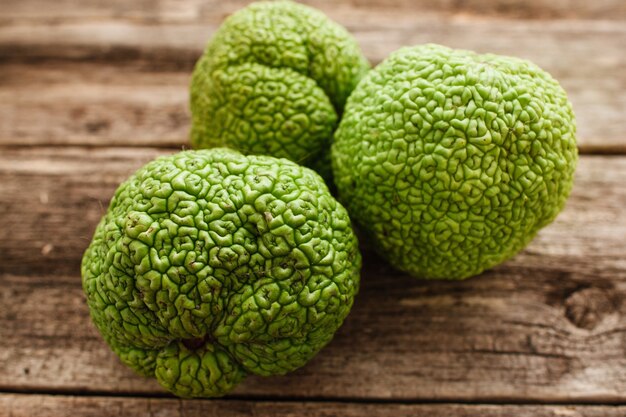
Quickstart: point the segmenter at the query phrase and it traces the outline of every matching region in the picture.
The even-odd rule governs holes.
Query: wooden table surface
[[[246,1],[192,0],[3,0],[0,9],[0,416],[233,416],[244,415],[269,416],[626,416],[626,90],[626,3],[622,0],[494,0],[441,1],[431,0],[308,0],[353,32],[373,64],[402,45],[430,42],[529,58],[553,74],[569,92],[578,120],[581,156],[574,189],[564,212],[517,257],[464,283],[416,281],[396,272],[366,248],[361,292],[352,312],[334,339],[310,364],[288,376],[270,378],[250,377],[228,397],[220,400],[179,400],[165,393],[154,381],[137,376],[114,357],[91,324],[81,288],[79,268],[80,258],[117,184],[146,161],[188,146],[189,115],[187,93],[191,69],[208,38],[225,16],[244,5]]]

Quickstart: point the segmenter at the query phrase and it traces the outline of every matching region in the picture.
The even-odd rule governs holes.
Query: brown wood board
[[[181,146],[187,145],[189,117],[187,93],[191,71],[207,40],[219,24],[221,17],[213,23],[141,23],[131,20],[99,20],[82,22],[24,23],[14,22],[0,25],[0,100],[0,144],[59,144]],[[424,16],[420,13],[376,12],[364,10],[339,16],[357,38],[368,58],[375,64],[400,46],[432,42],[460,48],[518,56],[531,59],[559,80],[568,93],[577,116],[579,145],[584,153],[626,153],[623,118],[626,113],[626,96],[617,93],[626,87],[626,55],[622,52],[626,41],[626,26],[620,21],[470,19],[463,17]]]
[[[361,293],[350,316],[332,343],[307,366],[288,376],[271,378],[249,377],[233,394],[240,397],[269,398],[326,398],[463,401],[623,402],[626,391],[626,258],[626,214],[623,209],[626,202],[626,157],[582,156],[577,173],[576,186],[564,212],[523,253],[499,267],[465,282],[431,282],[414,280],[392,270],[363,243],[365,256]],[[0,154],[0,209],[4,214],[0,231],[0,283],[3,308],[0,317],[0,390],[53,390],[67,394],[76,391],[150,395],[164,393],[155,382],[137,376],[117,362],[90,323],[80,284],[79,261],[99,218],[118,183],[147,160],[170,151],[138,148],[26,148],[3,148]]]
[[[580,159],[574,190],[565,210],[521,254],[488,272],[463,282],[417,281],[391,269],[363,239],[364,264],[361,290],[353,310],[333,341],[305,367],[285,377],[249,377],[223,400],[179,400],[164,391],[155,381],[137,376],[117,361],[91,323],[80,284],[79,260],[117,185],[148,160],[189,147],[188,87],[192,68],[208,40],[225,17],[251,1],[189,0],[60,0],[3,0],[0,17],[0,416],[224,416],[247,415],[270,416],[531,416],[614,417],[626,415],[626,143],[624,128],[626,77],[626,3],[621,0],[571,0],[548,2],[541,0],[305,0],[353,32],[368,59],[375,65],[400,46],[433,42],[453,47],[526,57],[550,72],[567,90],[577,116]]]

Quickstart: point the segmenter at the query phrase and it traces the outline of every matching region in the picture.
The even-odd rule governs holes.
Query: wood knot
[[[605,290],[595,287],[586,287],[573,292],[564,300],[565,311],[565,315],[570,322],[576,326],[587,330],[591,330],[597,326],[606,316],[614,312],[616,307],[611,296]]]

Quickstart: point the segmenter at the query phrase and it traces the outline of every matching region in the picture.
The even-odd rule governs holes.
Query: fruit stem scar
[[[181,341],[184,346],[188,349],[192,351],[193,351],[197,350],[201,348],[205,345],[207,341],[212,340],[211,336],[207,333],[206,335],[202,337],[194,338],[182,339]]]

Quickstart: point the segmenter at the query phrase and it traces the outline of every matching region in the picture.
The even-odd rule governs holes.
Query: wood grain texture
[[[526,20],[475,18],[464,15],[425,14],[417,7],[408,7],[404,10],[392,7],[366,8],[351,8],[346,4],[332,4],[323,9],[332,19],[345,26],[358,40],[367,57],[374,63],[378,63],[392,51],[402,46],[429,42],[442,43],[452,47],[513,55],[531,59],[554,74],[559,79],[568,74],[588,76],[618,67],[624,58],[615,52],[621,52],[626,30],[622,21],[598,20]],[[131,60],[148,57],[161,67],[191,67],[214,31],[229,14],[239,8],[237,3],[223,2],[228,10],[212,9],[204,19],[179,22],[173,22],[150,19],[143,21],[118,15],[109,17],[70,21],[54,17],[48,21],[24,22],[9,20],[0,25],[0,55],[3,61],[65,58],[70,59]],[[612,15],[620,15],[616,8],[611,8]]]
[[[156,416],[163,417],[173,416],[182,417],[224,417],[247,416],[302,417],[326,416],[365,417],[468,417],[472,416],[493,417],[621,417],[626,413],[626,407],[596,406],[551,406],[517,405],[496,406],[491,405],[437,404],[428,405],[319,402],[278,402],[270,401],[258,402],[239,400],[180,400],[160,398],[130,398],[0,394],[0,409],[12,417],[96,417],[115,417],[119,416],[150,417]]]
[[[131,2],[92,0],[86,2],[66,1],[49,8],[43,0],[9,0],[0,13],[0,64],[0,117],[4,122],[0,128],[0,144],[81,144],[180,146],[186,144],[189,119],[187,92],[190,73],[205,44],[224,18],[250,1],[239,0],[231,2],[191,0],[180,2],[165,0]],[[308,2],[347,27],[355,36],[369,59],[376,64],[400,46],[433,42],[455,47],[522,57],[532,60],[555,76],[568,92],[577,115],[579,143],[583,152],[604,153],[626,153],[623,117],[626,112],[626,96],[615,93],[626,89],[626,55],[622,52],[626,41],[626,2],[614,0],[587,2],[580,0],[555,2],[500,0],[494,3],[483,0],[447,1],[421,0],[417,3],[406,0],[377,1],[369,0],[340,1],[314,0]],[[33,67],[11,63],[39,64]],[[519,20],[515,16],[540,19]],[[72,64],[57,64],[61,60]]]
[[[0,380],[0,416],[227,416],[244,415],[273,416],[529,416],[614,417],[626,415],[626,166],[626,156],[582,156],[574,190],[565,211],[520,254],[499,267],[464,282],[419,282],[393,270],[362,241],[365,258],[361,292],[352,312],[332,342],[305,367],[283,378],[250,377],[224,401],[191,401],[171,398],[155,381],[139,377],[119,363],[90,322],[80,283],[79,260],[117,185],[148,160],[188,146],[189,114],[187,92],[191,71],[207,40],[226,16],[246,5],[250,0],[83,0],[3,0],[0,9]],[[626,68],[626,2],[619,0],[492,0],[305,0],[353,32],[367,56],[375,65],[400,46],[430,42],[479,51],[520,56],[534,61],[560,81],[569,94],[577,116],[579,143],[582,153],[625,154]]]
[[[287,376],[271,378],[250,377],[232,394],[239,398],[312,398],[495,402],[517,401],[618,403],[626,401],[626,215],[626,157],[581,157],[573,193],[564,212],[522,254],[483,275],[463,282],[431,282],[414,280],[394,271],[370,251],[364,241],[365,261],[361,293],[350,316],[331,344],[307,366]],[[0,306],[0,390],[49,390],[66,393],[82,392],[154,395],[164,393],[156,382],[138,377],[121,365],[109,351],[89,321],[80,284],[79,261],[96,224],[117,184],[146,161],[169,151],[131,148],[69,148],[1,148],[0,155]]]
[[[626,5],[621,0],[564,0],[548,2],[540,0],[303,0],[299,2],[321,9],[328,14],[351,13],[366,11],[374,12],[382,10],[427,14],[458,15],[481,18],[566,19],[600,19],[621,20],[626,19]],[[138,0],[131,2],[120,0],[104,0],[64,1],[56,2],[54,8],[45,0],[4,0],[3,7],[0,11],[0,22],[13,21],[62,21],[98,19],[127,19],[142,22],[167,22],[171,21],[181,23],[214,21],[248,4],[251,0]]]
[[[188,89],[191,73],[180,71],[155,71],[131,65],[121,66],[86,63],[37,66],[25,65],[0,65],[0,120],[0,144],[36,145],[40,144],[63,145],[181,147],[188,143],[187,139],[190,121],[188,106]]]

